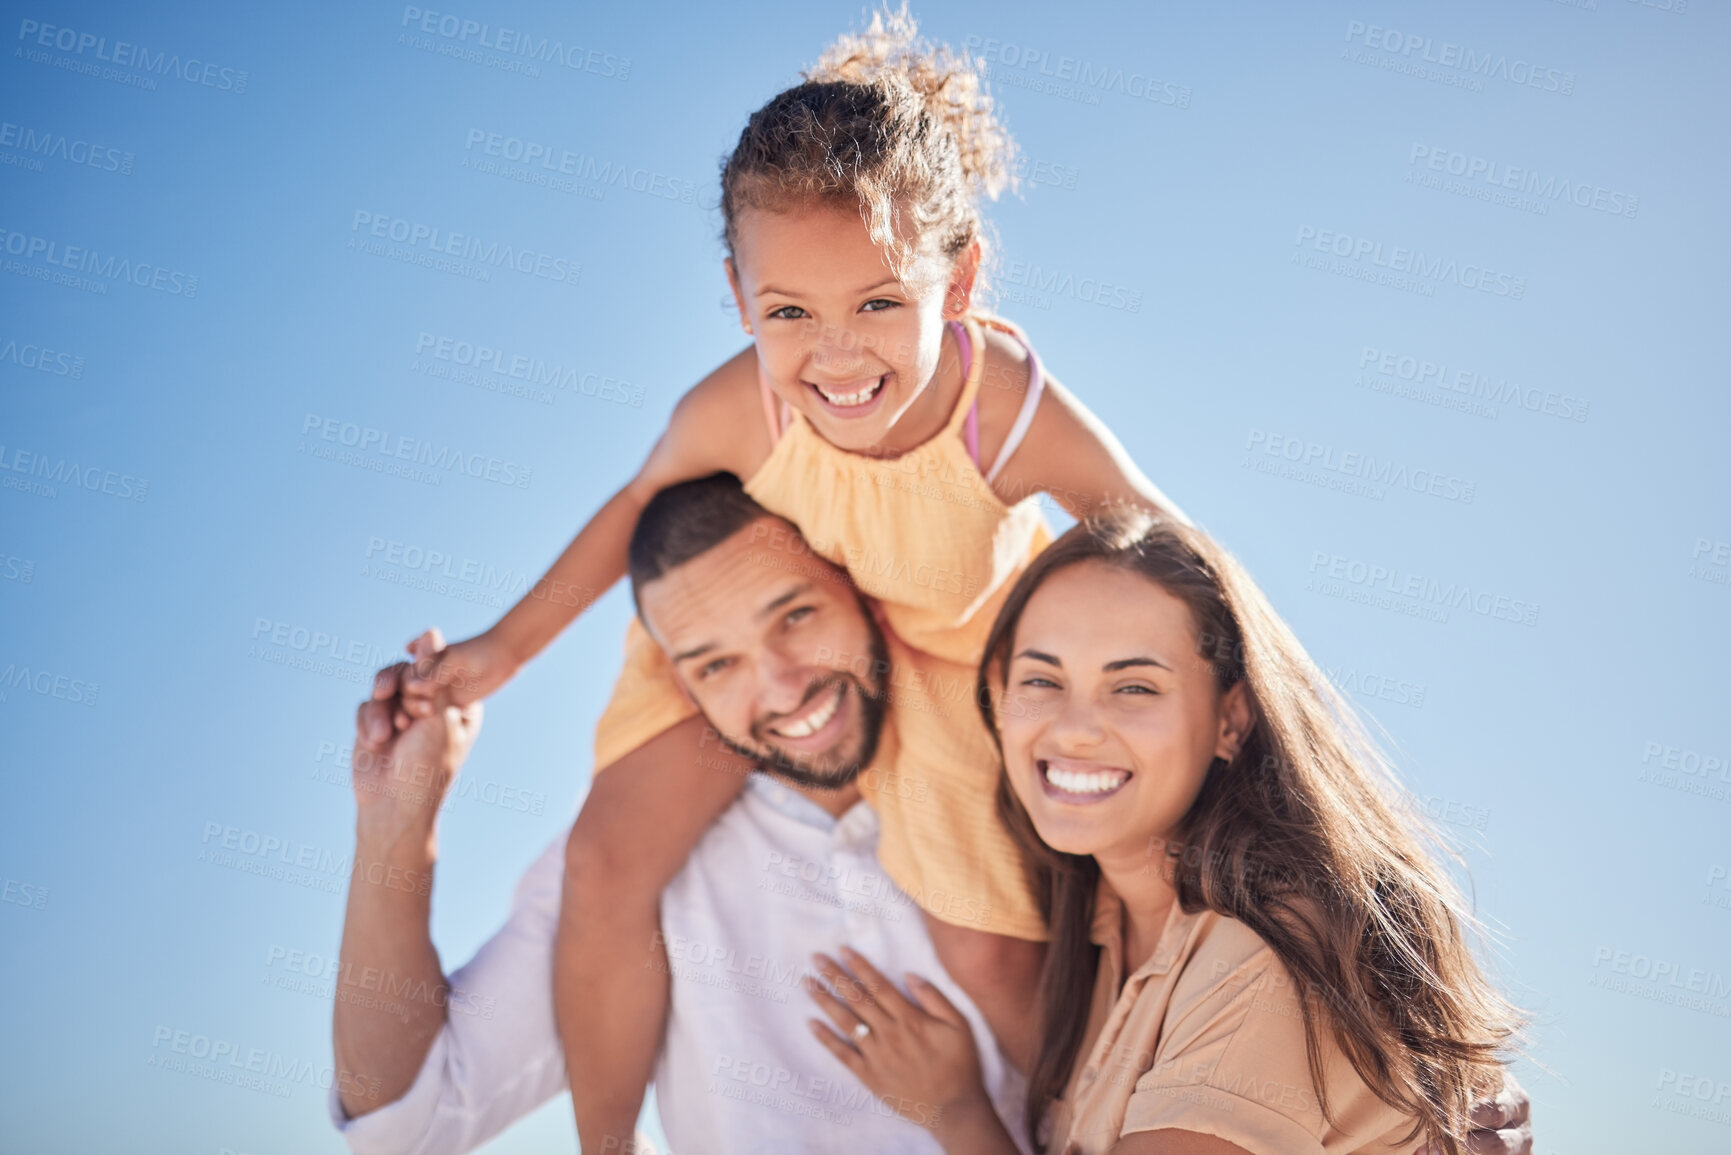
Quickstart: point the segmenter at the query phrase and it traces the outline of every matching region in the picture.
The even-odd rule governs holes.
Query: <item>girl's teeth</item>
[[[836,406],[847,407],[863,404],[874,396],[883,380],[881,376],[877,381],[865,389],[850,393],[842,394],[833,393],[820,389],[819,391],[827,401]]]
[[[1116,788],[1129,778],[1128,771],[1079,772],[1047,766],[1045,773],[1047,781],[1067,793],[1083,794],[1105,792]]]

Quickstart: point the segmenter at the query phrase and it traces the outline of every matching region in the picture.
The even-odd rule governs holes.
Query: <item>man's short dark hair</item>
[[[628,546],[628,571],[635,601],[644,586],[712,549],[754,521],[773,514],[747,495],[739,478],[730,472],[719,472],[702,478],[673,484],[657,492],[645,506]]]

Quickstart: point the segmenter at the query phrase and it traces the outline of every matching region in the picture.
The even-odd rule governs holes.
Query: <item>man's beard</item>
[[[843,760],[827,752],[802,762],[794,760],[777,749],[771,737],[760,732],[753,735],[764,744],[761,750],[744,746],[723,735],[720,741],[736,753],[753,761],[758,769],[795,784],[818,789],[834,790],[850,785],[875,758],[887,709],[888,654],[884,635],[868,610],[865,616],[871,640],[870,686],[845,670],[815,680],[793,714],[839,684],[860,701],[861,743],[856,755]],[[837,703],[838,712],[846,702]]]

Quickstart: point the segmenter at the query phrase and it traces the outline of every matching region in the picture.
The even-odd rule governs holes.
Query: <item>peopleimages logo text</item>
[[[249,74],[245,71],[165,51],[153,52],[147,47],[117,39],[111,46],[106,36],[22,18],[17,39],[29,45],[90,57],[95,60],[157,76],[178,78],[187,83],[240,94],[245,92]]]
[[[571,44],[549,37],[537,37],[531,33],[461,17],[452,13],[427,10],[414,6],[405,6],[400,26],[461,44],[487,49],[508,56],[518,56],[541,63],[558,64],[570,69],[621,81],[628,80],[632,63],[630,59]]]
[[[0,251],[26,262],[41,261],[44,265],[114,281],[128,282],[139,287],[192,299],[197,295],[200,278],[196,275],[112,254],[105,257],[97,250],[81,246],[64,244],[57,240],[16,231],[0,226]]]
[[[1426,255],[1423,251],[1396,246],[1385,251],[1383,242],[1302,224],[1293,243],[1346,260],[1363,263],[1428,281],[1451,282],[1463,288],[1517,300],[1524,298],[1527,279],[1472,263],[1460,263],[1452,258]]]
[[[0,148],[13,149],[33,157],[55,159],[74,165],[127,175],[132,173],[134,158],[133,152],[60,133],[5,121],[0,123]]]
[[[1353,20],[1348,22],[1346,37],[1348,43],[1359,43],[1372,50],[1453,70],[1481,79],[1497,79],[1518,85],[1568,95],[1574,92],[1575,73],[1490,51],[1480,51],[1455,43]]]
[[[477,236],[449,231],[436,226],[357,209],[351,223],[351,232],[389,240],[394,243],[496,268],[509,268],[520,273],[559,283],[576,285],[582,269],[579,262],[532,249],[485,241]]]
[[[312,437],[361,453],[371,453],[379,456],[518,488],[528,488],[532,479],[534,467],[451,446],[308,412],[304,417],[301,431],[302,437]]]

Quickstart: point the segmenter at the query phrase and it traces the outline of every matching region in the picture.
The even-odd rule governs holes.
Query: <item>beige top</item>
[[[1325,1029],[1322,1034],[1327,1100],[1335,1125],[1325,1123],[1309,1068],[1301,1006],[1288,971],[1261,938],[1241,922],[1210,911],[1186,914],[1174,903],[1156,949],[1147,961],[1124,981],[1122,904],[1102,879],[1091,938],[1103,947],[1082,1056],[1062,1099],[1053,1105],[1050,1151],[1070,1155],[1095,1155],[1109,1151],[1123,1134],[1174,1128],[1213,1135],[1259,1155],[1317,1155],[1353,1152],[1408,1155],[1423,1144],[1420,1136],[1403,1142],[1415,1120],[1381,1102],[1360,1079]]]
[[[963,319],[972,352],[961,392],[942,431],[896,458],[873,457],[836,448],[796,412],[763,465],[743,484],[748,495],[796,526],[813,551],[846,570],[860,591],[878,601],[894,632],[916,650],[971,669],[979,662],[990,629],[1015,580],[1052,539],[1034,494],[1006,507],[970,456],[963,429],[980,391],[986,359],[983,324],[1018,334],[1007,323],[981,315]]]

